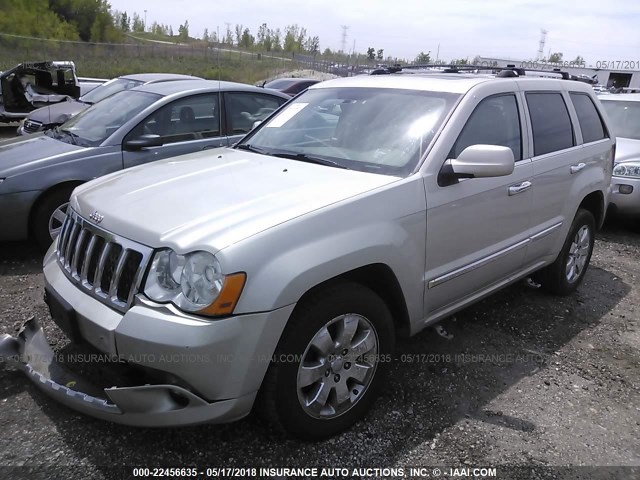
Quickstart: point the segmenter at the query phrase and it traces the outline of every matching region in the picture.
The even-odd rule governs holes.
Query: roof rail
[[[370,73],[375,75],[398,73],[403,71],[422,70],[428,69],[438,71],[441,73],[483,72],[490,72],[494,74],[498,77],[513,77],[526,76],[527,72],[551,75],[567,80],[574,80],[592,84],[597,83],[597,79],[587,77],[583,78],[571,74],[558,68],[552,70],[521,68],[514,65],[507,65],[506,67],[482,65],[464,64],[415,64],[406,66],[394,65],[393,67],[379,68]]]

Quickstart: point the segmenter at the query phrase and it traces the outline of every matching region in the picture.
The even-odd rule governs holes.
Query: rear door
[[[503,91],[506,87],[498,81],[484,88],[490,95],[474,95],[448,122],[452,126],[443,139],[442,147],[433,152],[440,161],[436,168],[441,172],[445,160],[457,157],[464,148],[478,144],[500,145],[510,147],[514,154],[515,166],[512,174],[503,177],[462,179],[451,184],[443,184],[435,170],[425,177],[427,205],[425,312],[428,318],[441,315],[461,301],[472,298],[493,287],[505,282],[522,268],[528,239],[529,214],[532,203],[531,181],[532,168],[523,146],[524,117],[521,97],[517,91]],[[516,83],[510,82],[511,89]]]
[[[288,100],[272,95],[254,92],[225,92],[223,96],[224,100],[225,124],[230,146],[242,138],[251,130],[256,121],[263,121],[277,109]]]
[[[123,146],[129,139],[134,139],[146,134],[157,134],[162,138],[163,144],[158,147],[152,147],[134,151],[123,150],[123,167],[127,168],[165,158],[228,145],[228,139],[220,132],[221,121],[218,93],[208,93],[181,98],[158,109],[130,131],[124,139]]]
[[[527,264],[532,265],[555,260],[562,246],[585,191],[592,191],[588,184],[602,178],[602,168],[609,150],[609,140],[601,118],[589,95],[585,93],[571,93],[557,89],[529,91],[525,93],[531,136],[532,162],[534,175],[531,241],[527,255]]]

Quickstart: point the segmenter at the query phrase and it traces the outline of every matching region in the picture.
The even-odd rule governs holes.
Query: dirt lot
[[[591,267],[580,290],[570,297],[558,299],[519,283],[442,323],[453,339],[448,340],[429,330],[401,342],[386,391],[366,420],[342,435],[316,445],[281,438],[253,416],[231,425],[164,430],[129,428],[87,418],[49,400],[15,370],[0,365],[0,466],[0,478],[116,478],[110,467],[120,465],[289,466],[348,467],[400,467],[440,465],[450,467],[487,466],[498,467],[498,478],[574,478],[575,471],[545,470],[544,466],[569,465],[600,466],[640,466],[640,302],[640,236],[612,223],[599,234]],[[64,339],[50,319],[42,299],[43,287],[39,255],[31,245],[0,244],[0,332],[16,333],[22,323],[33,315],[43,322],[50,340],[59,349]],[[22,465],[71,465],[83,468],[63,471],[42,470],[38,473],[7,467]],[[640,470],[600,471],[600,478],[640,478]],[[532,465],[538,468],[501,475],[501,465]],[[592,478],[592,470],[582,470],[583,478]]]

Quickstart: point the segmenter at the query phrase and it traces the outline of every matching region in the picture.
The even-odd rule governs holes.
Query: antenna
[[[539,61],[543,59],[544,55],[543,51],[545,46],[546,38],[548,31],[544,29],[541,29],[541,36],[540,38],[537,59],[535,59]]]
[[[349,28],[349,26],[343,25],[341,27],[342,31],[341,40],[341,51],[343,54],[345,53],[347,37],[347,32]]]

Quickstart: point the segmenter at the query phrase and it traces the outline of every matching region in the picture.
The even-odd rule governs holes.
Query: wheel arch
[[[33,234],[35,212],[36,213],[38,209],[47,198],[60,191],[66,189],[73,189],[86,182],[78,180],[68,180],[50,187],[42,192],[40,194],[36,199],[30,209],[28,222],[29,234]]]
[[[324,281],[310,288],[303,294],[298,303],[302,303],[308,297],[339,282],[347,280],[360,284],[372,290],[387,305],[392,316],[396,333],[401,336],[408,336],[410,332],[410,320],[406,300],[400,284],[394,272],[388,265],[381,263],[375,263],[356,268],[345,272]]]
[[[578,208],[584,209],[590,212],[594,216],[596,223],[596,228],[599,230],[602,226],[604,222],[606,210],[604,194],[600,191],[594,191],[585,196]]]

